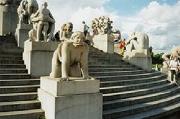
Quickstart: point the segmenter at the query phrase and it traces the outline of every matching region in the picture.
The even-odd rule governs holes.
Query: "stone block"
[[[60,78],[53,78],[53,79],[49,77],[41,77],[41,85],[40,83],[41,89],[42,89],[49,92],[55,96],[69,95],[76,94],[92,93],[96,93],[99,92],[99,86],[100,88],[99,84],[100,84],[99,80],[95,80],[93,79],[89,80],[85,80],[80,78],[76,78],[76,80],[74,80],[70,78],[71,81],[60,81]],[[52,88],[49,88],[50,87]]]
[[[143,69],[144,70],[148,71],[152,71],[152,59],[149,52],[146,50],[142,51],[136,52],[138,51],[134,52],[129,53],[131,52],[125,52],[123,59],[128,62],[134,65]]]
[[[38,88],[38,97],[41,102],[42,108],[44,111],[45,109],[45,115],[46,119],[102,119],[102,101],[103,101],[101,92],[100,94],[99,91],[99,81],[95,80],[79,80],[79,79],[71,81],[58,81],[58,79],[51,79],[48,77],[45,77],[41,78],[41,86],[39,90]]]
[[[31,29],[32,29],[32,25],[26,24],[18,24],[18,26],[17,26],[15,35],[16,37],[18,47],[23,48],[24,48],[24,43],[28,38],[29,37],[28,34]]]
[[[98,34],[100,35],[95,35],[93,38],[94,47],[99,49],[100,50],[101,50],[107,53],[114,53],[114,46],[113,39],[112,35],[108,34]]]
[[[49,75],[51,71],[51,67],[53,54],[58,45],[58,43],[56,42],[32,42],[28,40],[29,41],[25,41],[24,47],[23,58],[25,64],[27,69],[28,69],[28,73],[32,75],[34,77],[38,77],[42,76]]]
[[[8,5],[6,6],[0,5],[0,35],[4,35],[10,33],[10,32],[14,34],[17,26],[18,20],[17,10],[17,6],[15,5]]]

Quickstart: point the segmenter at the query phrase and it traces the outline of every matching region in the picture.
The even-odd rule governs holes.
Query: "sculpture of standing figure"
[[[30,16],[35,13],[36,13],[36,12],[38,9],[38,4],[36,0],[27,0],[28,6],[27,10],[30,15]]]
[[[24,24],[22,23],[27,24],[28,24],[28,11],[27,10],[28,4],[27,0],[22,0],[17,10],[17,11],[19,18],[19,24]]]
[[[52,39],[54,30],[55,28],[55,21],[51,13],[47,7],[48,6],[47,2],[43,2],[45,3],[43,4],[41,9],[39,9],[34,15],[33,14],[31,18],[32,22],[38,22],[37,29],[37,37],[36,41],[50,41]]]
[[[17,11],[19,18],[19,24],[31,24],[30,17],[31,15],[35,13],[38,9],[38,4],[36,0],[22,0],[20,3],[19,7],[18,7]]]

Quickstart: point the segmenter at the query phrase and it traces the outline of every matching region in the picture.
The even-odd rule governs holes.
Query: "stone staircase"
[[[169,115],[180,110],[180,88],[174,84],[170,84],[166,79],[166,75],[154,71],[150,72],[147,72],[139,68],[129,64],[123,61],[119,55],[115,54],[106,54],[101,51],[91,47],[89,55],[89,69],[90,75],[96,78],[101,81],[100,87],[101,86],[100,90],[103,94],[103,119],[134,119],[153,118],[151,119],[160,118]],[[43,119],[44,114],[43,110],[40,109],[41,107],[40,103],[37,99],[37,88],[39,88],[40,79],[33,79],[28,74],[22,59],[22,49],[17,48],[15,42],[14,38],[10,37],[0,37],[0,119]]]
[[[174,84],[170,84],[167,80],[165,75],[159,72],[154,71],[150,72],[146,72],[141,69],[129,64],[126,62],[122,61],[120,57],[116,54],[112,55],[104,53],[94,48],[91,47],[90,58],[97,61],[102,64],[92,65],[89,66],[90,74],[95,77],[101,81],[101,86],[100,90],[103,95],[103,119],[160,119],[158,118],[166,119],[170,119],[165,117],[174,113],[180,111],[180,88]],[[179,117],[175,119],[179,119]],[[175,118],[170,118],[173,119]]]
[[[44,114],[43,110],[41,110],[41,105],[39,101],[37,99],[37,88],[39,88],[40,80],[38,79],[31,79],[31,76],[28,74],[23,61],[22,58],[22,49],[17,48],[14,38],[10,36],[6,37],[1,36],[0,39],[0,119],[40,119],[42,118]]]

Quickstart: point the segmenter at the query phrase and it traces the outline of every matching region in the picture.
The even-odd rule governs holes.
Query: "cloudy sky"
[[[127,37],[127,34],[137,31],[144,32],[148,34],[150,38],[150,45],[155,49],[170,49],[175,46],[180,44],[180,0],[37,0],[40,4],[44,1],[48,1],[49,5],[49,9],[50,9],[53,15],[56,20],[56,29],[58,29],[63,23],[68,22],[72,22],[74,25],[74,30],[80,30],[82,25],[82,21],[86,21],[89,26],[91,25],[91,20],[96,17],[104,15],[110,17],[113,21],[113,25],[115,29],[120,29],[124,37]]]

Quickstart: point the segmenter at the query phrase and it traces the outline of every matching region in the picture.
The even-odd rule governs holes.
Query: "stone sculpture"
[[[19,18],[19,24],[24,24],[22,23],[27,24],[31,24],[30,17],[31,15],[35,13],[38,9],[38,4],[36,0],[22,0],[17,10],[17,11]]]
[[[63,24],[60,31],[61,31],[60,34],[60,39],[61,41],[65,41],[70,39],[72,34],[73,34],[73,24],[71,22]]]
[[[92,22],[92,26],[91,26],[93,30],[94,35],[103,34],[110,34],[112,31],[112,23],[113,23],[110,19],[109,17],[101,16],[103,17],[95,18]]]
[[[88,79],[89,78],[88,71],[88,51],[89,49],[87,44],[85,42],[84,44],[85,37],[83,32],[76,32],[72,34],[70,41],[65,41],[61,43],[55,51],[52,60],[52,71],[50,75],[51,78],[59,78],[61,77],[63,79],[68,80],[68,77],[81,77],[81,75],[84,79]]]
[[[36,41],[37,37],[37,22],[33,22],[33,27],[29,32],[29,41]]]
[[[26,23],[24,24],[28,24],[28,15],[27,6],[28,8],[27,4],[28,6],[27,0],[22,0],[17,10],[17,11],[19,18],[19,24]]]
[[[149,38],[147,34],[139,32],[135,32],[131,34],[128,38],[126,44],[126,51],[124,53],[123,59],[147,71],[151,71],[152,69],[152,60],[150,51],[151,51],[149,47]]]
[[[27,8],[28,14],[29,12],[29,17],[33,14],[37,12],[38,8],[38,4],[36,0],[27,0],[28,5],[26,6],[28,6]]]
[[[55,27],[55,21],[51,13],[47,7],[48,6],[47,2],[43,2],[45,3],[43,4],[41,9],[39,9],[36,13],[31,16],[31,21],[35,23],[36,24],[37,22],[37,37],[36,41],[38,42],[41,41],[45,41],[45,42],[49,41],[53,38],[53,34]]]
[[[149,38],[147,34],[139,32],[135,32],[133,33],[128,37],[127,41],[126,45],[127,43],[126,48],[126,52],[132,53],[130,52],[134,51],[138,53],[143,53],[144,51],[145,50],[149,50]]]

